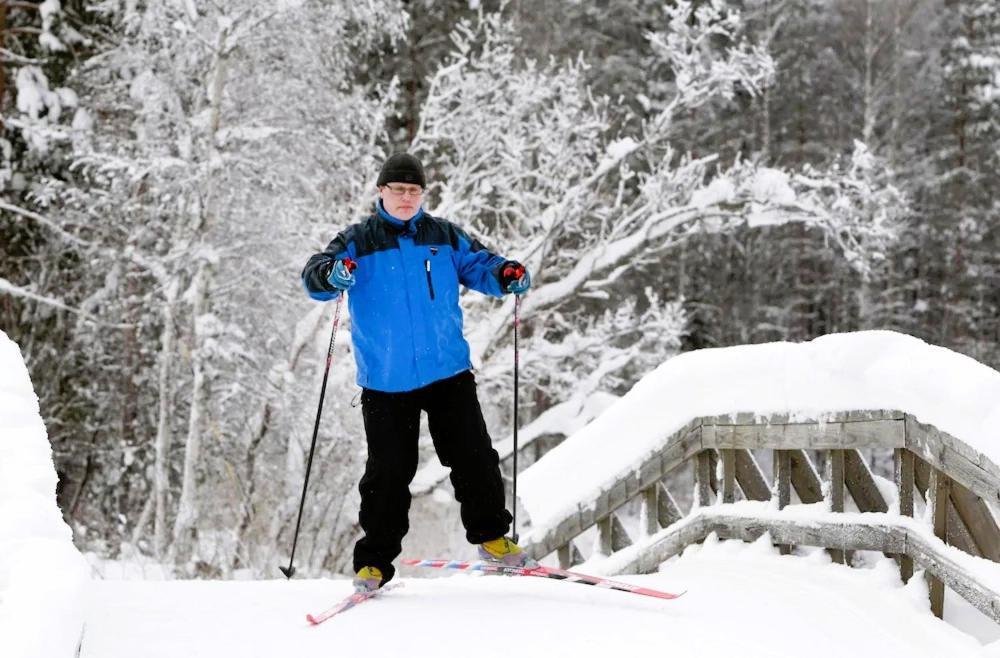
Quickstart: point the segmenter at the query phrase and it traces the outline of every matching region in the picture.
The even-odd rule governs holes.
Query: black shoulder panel
[[[356,254],[358,258],[381,251],[398,248],[398,241],[397,236],[394,232],[386,230],[384,223],[374,216],[369,216],[364,222],[353,225],[345,233],[345,238],[354,243]]]
[[[414,239],[414,243],[420,245],[450,245],[457,250],[457,238],[454,231],[455,227],[448,221],[444,219],[425,214],[418,224],[417,233]]]

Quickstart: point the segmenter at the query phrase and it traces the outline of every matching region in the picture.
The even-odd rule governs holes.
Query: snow
[[[556,435],[567,436],[579,430],[618,400],[618,396],[602,391],[596,391],[589,395],[573,397],[548,409],[527,425],[519,429],[519,452],[542,435]],[[447,479],[451,469],[442,465],[438,459],[432,459],[419,470],[411,483],[410,488],[412,494],[419,495],[429,492]],[[493,443],[502,461],[513,453],[513,435]]]
[[[848,512],[828,512],[825,502],[810,504],[793,504],[781,510],[777,509],[773,501],[740,501],[723,506],[711,506],[699,508],[676,523],[608,557],[596,557],[594,563],[585,565],[580,569],[596,574],[614,574],[626,569],[630,562],[665,538],[706,518],[729,517],[742,517],[753,520],[770,521],[794,520],[804,525],[834,524],[859,525],[865,524],[899,528],[906,531],[910,537],[917,537],[974,578],[976,582],[995,591],[1000,591],[1000,564],[987,559],[972,555],[945,543],[934,535],[929,524],[913,518],[896,514]],[[994,625],[994,633],[1000,639],[1000,629]]]
[[[963,441],[1000,464],[1000,448],[994,430],[1000,423],[1000,373],[968,357],[889,330],[826,335],[802,344],[783,342],[692,351],[670,359],[647,376],[609,410],[551,451],[519,476],[519,495],[536,531],[543,530],[635,468],[670,435],[696,417],[751,411],[762,415],[785,412],[804,418],[820,418],[837,410],[892,409],[907,412]]]
[[[46,106],[45,99],[50,95],[46,78],[38,67],[26,66],[18,70],[15,82],[17,90],[17,110],[33,118],[37,118]]]
[[[861,569],[832,564],[823,550],[799,549],[805,556],[781,556],[766,536],[751,544],[718,541],[714,535],[661,565],[659,573],[615,578],[644,586],[686,594],[676,601],[663,601],[570,583],[528,578],[503,578],[402,568],[399,588],[315,629],[305,624],[305,613],[322,611],[350,592],[348,580],[174,581],[162,569],[134,554],[123,564],[90,557],[101,580],[88,584],[87,569],[55,504],[56,476],[38,405],[17,346],[0,331],[0,583],[0,656],[57,658],[73,656],[79,642],[81,658],[261,656],[432,655],[445,658],[508,648],[523,657],[565,655],[605,658],[609,653],[667,651],[672,655],[800,656],[804,647],[816,658],[848,655],[930,657],[1000,656],[1000,629],[959,598],[950,595],[943,622],[928,611],[926,584],[919,574],[904,586],[892,561],[875,553]],[[827,336],[801,345],[783,343],[699,351],[671,359],[620,399],[594,398],[575,414],[566,409],[539,424],[549,430],[578,428],[582,416],[601,414],[574,435],[521,476],[540,491],[538,475],[591,451],[559,485],[584,498],[604,476],[642,456],[643,441],[654,442],[694,416],[752,409],[760,413],[790,411],[809,416],[844,408],[892,408],[909,410],[979,447],[988,446],[988,419],[997,415],[988,397],[1000,395],[1000,375],[970,359],[890,331]],[[821,505],[772,509],[769,503],[743,502],[725,507],[725,513],[781,518],[791,515],[849,523],[888,515],[824,513]],[[997,566],[941,544],[938,548],[990,585],[1000,583]],[[656,535],[609,559],[594,558],[581,572],[607,573],[631,551],[658,540]],[[893,518],[930,542],[937,542],[917,520]],[[487,623],[512,630],[485,636]]]
[[[0,330],[0,656],[23,658],[67,658],[74,655],[80,639],[83,621],[83,597],[88,578],[87,564],[72,543],[72,535],[55,502],[56,474],[45,428],[28,374],[17,345]]]
[[[611,142],[607,145],[605,153],[592,175],[592,178],[598,178],[612,169],[622,160],[640,147],[641,145],[633,139],[629,137],[625,137]]]
[[[458,574],[424,578],[421,570],[405,569],[404,585],[315,628],[305,624],[305,613],[322,611],[350,592],[348,580],[233,582],[103,582],[94,587],[81,658],[156,658],[236,656],[364,656],[371,658],[408,656],[465,657],[474,654],[515,654],[521,658],[564,656],[606,658],[610,655],[648,655],[651,650],[664,655],[744,658],[804,655],[827,658],[849,655],[965,658],[988,655],[976,639],[931,616],[917,577],[904,587],[888,559],[868,570],[831,564],[821,550],[808,557],[781,556],[767,543],[718,542],[712,537],[664,565],[658,574],[619,577],[622,581],[686,594],[675,601],[665,601],[558,581]]]
[[[706,208],[709,206],[731,201],[735,198],[736,193],[736,189],[732,181],[724,177],[720,177],[712,180],[708,186],[697,190],[692,194],[691,201],[691,205],[698,208]]]

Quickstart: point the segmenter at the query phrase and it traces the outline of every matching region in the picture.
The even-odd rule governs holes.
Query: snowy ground
[[[407,568],[404,586],[314,628],[305,624],[304,613],[323,610],[350,590],[348,581],[184,582],[103,581],[95,584],[81,658],[271,657],[276,656],[456,657],[510,653],[521,658],[563,656],[604,658],[635,653],[677,656],[738,656],[742,658],[808,655],[815,658],[851,656],[963,657],[1000,656],[1000,644],[985,647],[981,642],[997,640],[1000,634],[992,624],[978,626],[979,641],[930,615],[920,582],[903,588],[890,561],[865,570],[829,564],[822,551],[811,557],[780,556],[765,543],[716,542],[710,538],[704,546],[690,548],[683,556],[667,563],[660,574],[620,578],[653,587],[687,593],[676,601],[663,601],[557,581],[461,575],[428,579]],[[948,600],[951,611],[963,612],[956,601]]]

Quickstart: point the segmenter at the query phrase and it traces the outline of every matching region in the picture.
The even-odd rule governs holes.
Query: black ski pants
[[[359,519],[364,535],[355,545],[353,563],[355,572],[365,566],[375,566],[382,571],[387,582],[395,573],[392,562],[401,552],[401,542],[409,528],[408,515],[410,503],[409,485],[417,470],[420,412],[426,411],[433,445],[442,464],[452,469],[450,475],[468,542],[479,543],[503,536],[509,529],[512,517],[505,507],[505,497],[497,453],[492,447],[477,395],[475,379],[470,370],[415,390],[392,394],[364,388],[361,399],[368,449],[366,468],[360,483],[361,504]]]

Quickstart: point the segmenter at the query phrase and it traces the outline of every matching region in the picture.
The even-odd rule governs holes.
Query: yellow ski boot
[[[360,592],[368,592],[377,590],[381,587],[383,579],[382,571],[375,567],[367,566],[358,571],[353,580],[355,591]]]
[[[512,540],[506,537],[502,537],[479,544],[478,551],[480,558],[484,561],[517,567],[529,567],[536,566],[537,562],[532,559]]]

